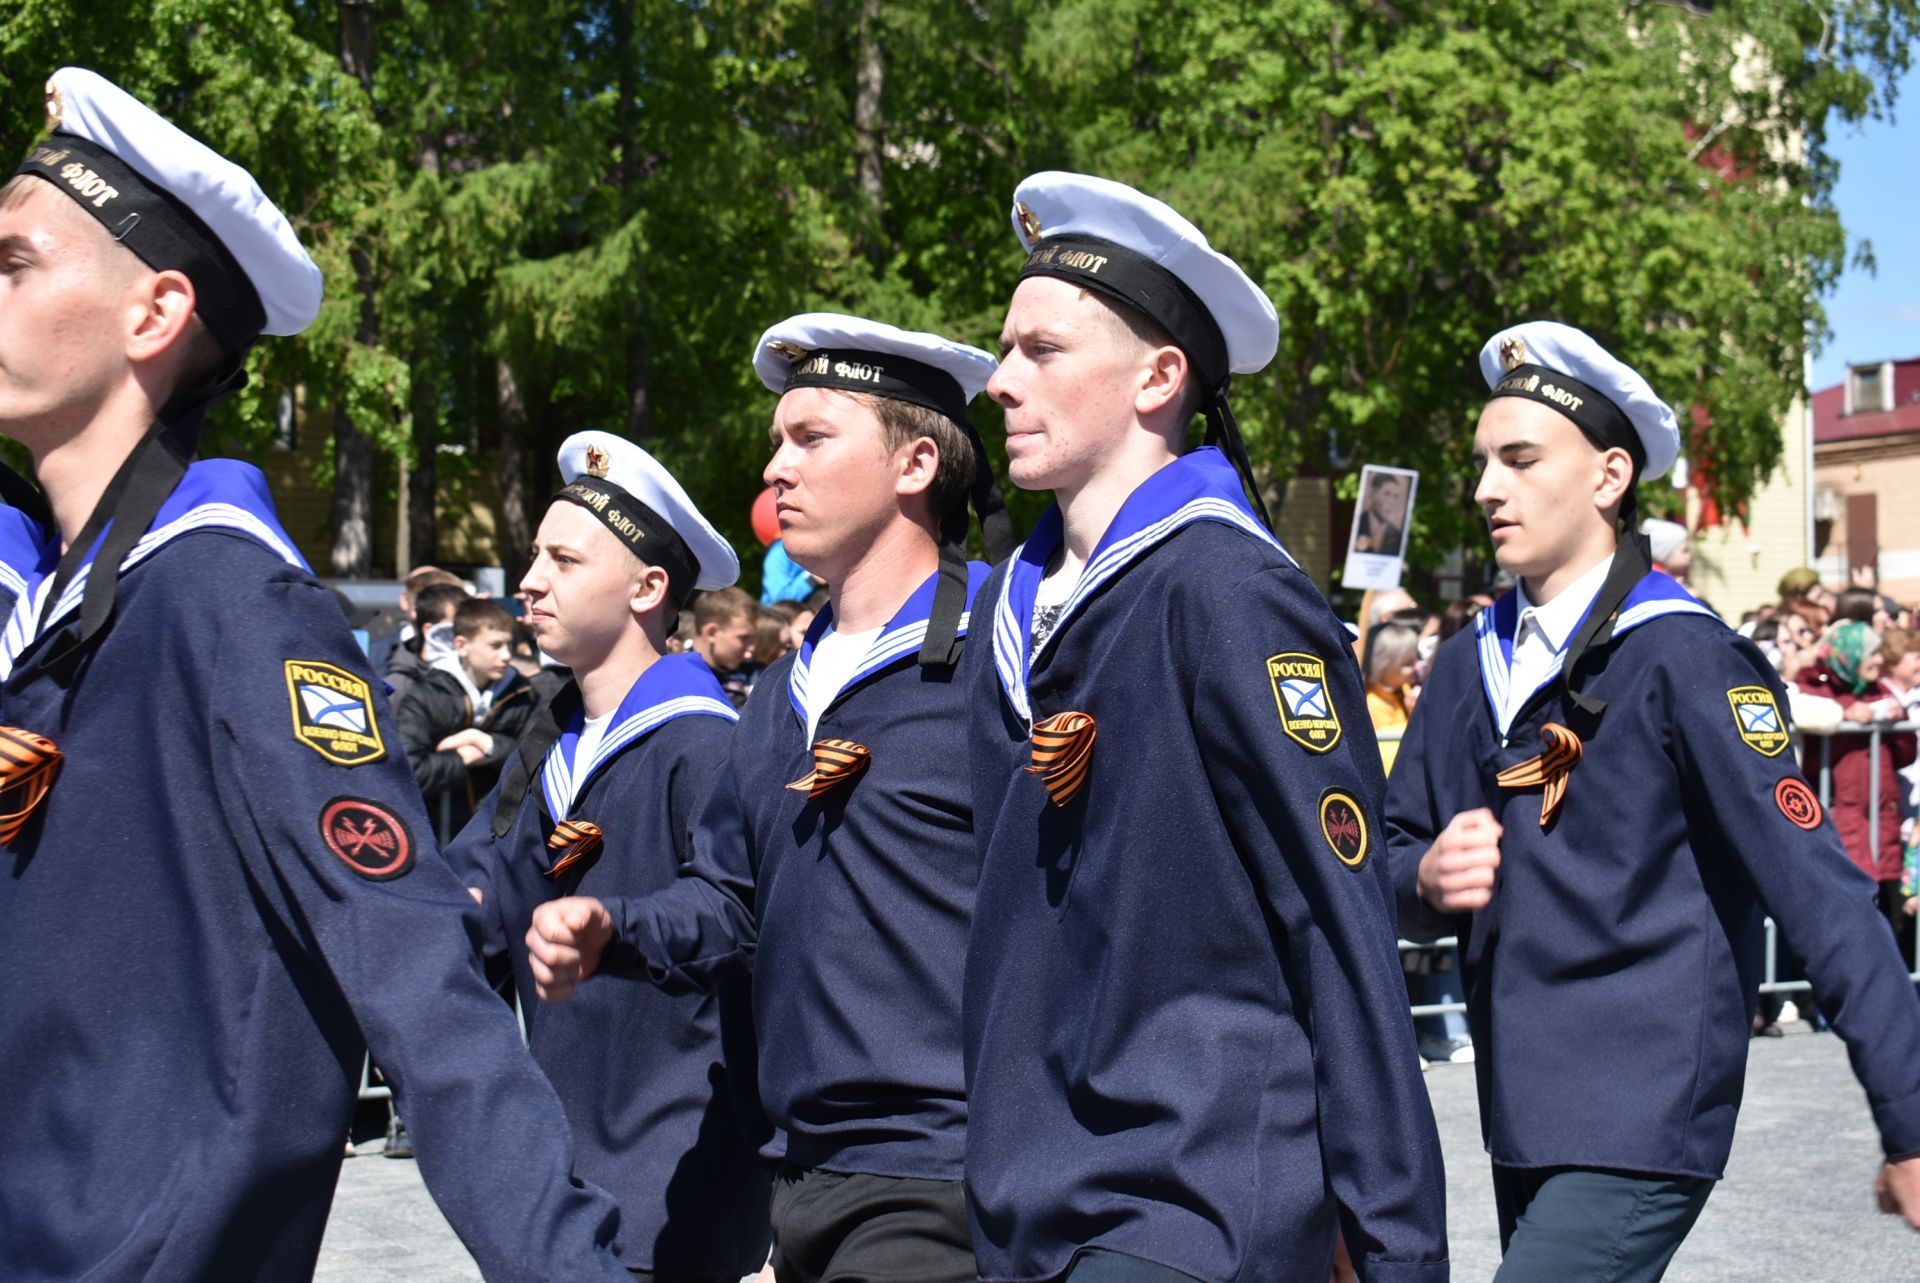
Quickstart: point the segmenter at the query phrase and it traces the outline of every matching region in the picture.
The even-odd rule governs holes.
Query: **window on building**
[[[1884,363],[1849,368],[1846,413],[1854,414],[1890,411],[1891,369]]]

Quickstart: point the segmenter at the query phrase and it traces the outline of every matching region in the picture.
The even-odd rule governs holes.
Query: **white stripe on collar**
[[[589,780],[628,746],[665,723],[681,716],[710,715],[737,722],[740,714],[727,701],[709,696],[683,696],[652,705],[608,728],[586,769],[577,772],[566,762],[557,743],[547,751],[541,778],[549,809],[556,818],[567,816]]]
[[[1509,673],[1501,653],[1499,637],[1491,625],[1492,607],[1479,613],[1489,618],[1489,624],[1478,635],[1484,692],[1492,709],[1495,723],[1503,742],[1511,730],[1511,720],[1506,715]],[[1712,610],[1694,599],[1654,598],[1622,610],[1612,632],[1612,640],[1656,618],[1678,614],[1693,614],[1719,618]],[[1515,715],[1561,675],[1565,653],[1564,646],[1554,657],[1552,664],[1526,698],[1513,706]]]
[[[1028,656],[1031,621],[1017,620],[1008,586],[1025,546],[1024,542],[1013,554],[995,613],[993,635],[996,666],[1011,704],[1029,728],[1033,723],[1025,676],[1066,630],[1067,623],[1089,598],[1141,556],[1189,524],[1213,520],[1245,531],[1280,552],[1290,564],[1298,564],[1270,531],[1239,505],[1218,496],[1202,496],[1099,551],[1086,566],[1043,645]]]
[[[195,506],[167,524],[150,530],[128,551],[118,570],[123,575],[176,538],[199,530],[217,528],[231,529],[255,539],[288,563],[305,571],[305,562],[271,525],[238,505],[216,502]],[[81,606],[91,563],[74,576],[42,627],[36,627],[46,596],[50,592],[55,576],[46,575],[31,593],[21,592],[0,639],[0,680],[10,675],[20,654],[40,636],[51,631]]]
[[[839,689],[830,696],[828,707],[883,670],[907,655],[917,652],[925,640],[928,624],[927,620],[921,619],[892,631],[882,630],[870,643],[853,673]],[[797,653],[789,674],[790,707],[803,726],[818,724],[810,700],[810,673],[801,654]],[[961,613],[957,631],[962,637],[968,633],[971,610]],[[817,711],[823,716],[827,707]]]

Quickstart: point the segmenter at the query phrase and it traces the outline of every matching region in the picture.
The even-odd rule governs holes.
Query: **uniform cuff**
[[[1410,1262],[1368,1257],[1356,1265],[1357,1272],[1363,1283],[1449,1283],[1449,1261],[1445,1258],[1435,1261]]]
[[[1884,1154],[1891,1159],[1920,1153],[1920,1092],[1915,1092],[1897,1101],[1884,1103],[1870,1103],[1872,1114],[1881,1138]]]

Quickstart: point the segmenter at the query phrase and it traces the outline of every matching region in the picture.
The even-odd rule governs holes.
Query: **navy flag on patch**
[[[1340,741],[1341,728],[1326,681],[1326,664],[1319,656],[1298,652],[1283,652],[1269,658],[1266,663],[1283,730],[1291,738],[1312,752],[1325,753]]]
[[[295,738],[331,762],[346,766],[357,766],[381,760],[386,754],[377,721],[369,682],[334,665],[319,661],[287,660],[284,665]]]
[[[1767,757],[1778,756],[1790,741],[1785,722],[1772,691],[1765,686],[1751,685],[1730,688],[1727,694],[1740,738],[1755,751]]]

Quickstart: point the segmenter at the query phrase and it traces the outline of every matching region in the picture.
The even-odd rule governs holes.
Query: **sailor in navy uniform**
[[[46,523],[0,640],[0,812],[0,1055],[10,1086],[0,1121],[0,1276],[8,1280],[293,1280],[312,1276],[367,1047],[378,1056],[418,1140],[421,1174],[488,1280],[626,1279],[614,1250],[619,1210],[608,1194],[575,1179],[562,1111],[472,957],[475,907],[439,857],[385,700],[331,594],[309,572],[276,517],[261,473],[237,461],[189,462],[207,406],[242,382],[242,357],[260,333],[296,334],[320,306],[321,275],[252,178],[95,74],[68,67],[48,83],[51,129],[1,195],[0,430],[30,450],[46,494],[11,487]]]
[[[1011,481],[1056,497],[1016,557],[981,594],[994,644],[968,656],[976,817],[982,863],[964,995],[972,1125],[967,1176],[983,1280],[1249,1280],[1325,1283],[1340,1232],[1364,1280],[1446,1278],[1442,1162],[1405,1001],[1378,825],[1384,778],[1344,628],[1247,499],[1246,454],[1224,398],[1229,373],[1258,371],[1277,349],[1278,323],[1267,296],[1174,209],[1120,184],[1081,175],[1043,172],[1016,189],[1012,219],[1027,258],[1002,334],[1003,361],[988,390],[1006,410]],[[1209,446],[1180,453],[1193,413],[1207,413]]]
[[[608,432],[583,432],[566,439],[558,453],[562,487],[535,536],[535,558],[523,582],[530,622],[545,654],[572,670],[572,679],[540,713],[492,793],[446,853],[484,908],[486,953],[509,956],[519,992],[532,998],[524,939],[536,906],[564,896],[638,896],[672,883],[689,850],[691,822],[724,762],[737,713],[700,657],[665,653],[679,607],[692,591],[725,588],[739,576],[737,556],[668,472],[642,448]],[[636,1276],[661,1283],[709,1283],[755,1273],[767,1258],[769,1174],[756,1152],[761,1138],[751,1087],[754,1059],[747,981],[733,977],[709,993],[664,994],[642,980],[609,977],[564,1006],[532,1003],[525,1008],[530,1049],[559,1094],[574,1135],[579,1174],[613,1193],[621,1204],[623,1257]]]
[[[1420,939],[1458,933],[1464,953],[1484,1138],[1491,1158],[1504,1249],[1501,1282],[1659,1279],[1725,1169],[1743,1085],[1763,914],[1771,913],[1805,959],[1818,999],[1846,1040],[1889,1160],[1881,1173],[1882,1206],[1920,1225],[1920,1003],[1875,906],[1876,886],[1851,864],[1790,752],[1784,691],[1767,660],[1669,576],[1655,572],[1636,518],[1635,482],[1664,475],[1680,448],[1674,415],[1641,376],[1576,328],[1536,321],[1497,333],[1479,359],[1492,394],[1475,433],[1478,491],[1500,565],[1520,582],[1439,651],[1391,777],[1387,825],[1403,933]]]
[[[788,552],[832,587],[800,650],[769,668],[747,702],[721,779],[696,829],[694,859],[671,889],[639,899],[557,901],[535,913],[535,975],[547,996],[563,996],[609,944],[603,971],[644,973],[665,986],[703,988],[751,961],[762,1093],[786,1146],[773,1197],[775,1275],[784,1283],[853,1278],[955,1283],[977,1278],[961,1182],[969,1119],[960,1048],[960,986],[976,879],[971,810],[964,760],[967,691],[953,676],[957,656],[985,649],[985,635],[969,634],[970,606],[987,568],[964,560],[969,491],[992,549],[1006,538],[1006,518],[966,409],[995,367],[985,351],[854,317],[812,313],[777,324],[761,338],[754,364],[770,390],[780,393],[765,479],[775,490]]]

